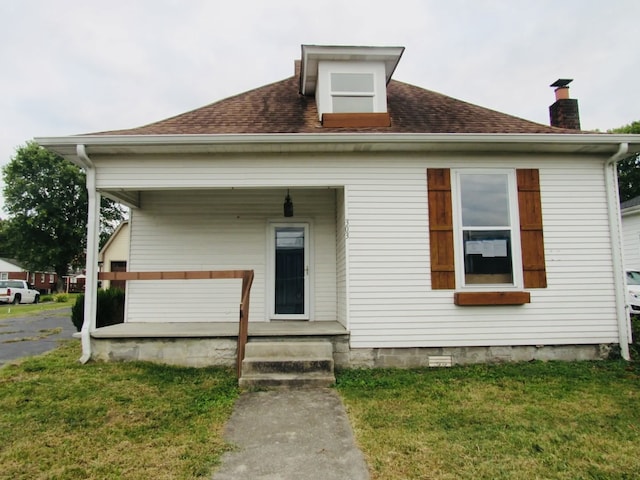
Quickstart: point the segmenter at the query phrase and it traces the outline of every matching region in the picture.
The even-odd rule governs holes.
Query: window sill
[[[322,125],[326,128],[351,128],[374,127],[389,127],[391,123],[389,113],[385,112],[381,113],[324,113],[322,116]]]
[[[512,292],[458,292],[454,293],[454,304],[460,306],[473,306],[496,305],[522,305],[530,302],[530,292],[514,291]]]

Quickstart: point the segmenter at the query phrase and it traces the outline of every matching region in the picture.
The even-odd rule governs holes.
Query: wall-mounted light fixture
[[[287,193],[283,207],[284,207],[284,217],[293,217],[293,204],[288,190],[287,189]]]

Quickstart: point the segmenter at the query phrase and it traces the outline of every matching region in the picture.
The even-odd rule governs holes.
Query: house
[[[126,220],[121,222],[107,241],[100,251],[98,257],[98,263],[101,272],[125,272],[127,269],[127,264],[129,253],[129,222]],[[112,288],[126,289],[126,282],[122,280],[105,280],[101,282],[101,288],[105,289]]]
[[[623,240],[624,264],[627,269],[632,270],[640,271],[640,197],[636,197],[621,203],[622,228]]]
[[[43,272],[31,272],[14,259],[0,258],[0,280],[10,280],[8,279],[23,280],[29,282],[32,286],[43,294],[49,294],[56,290],[57,274],[51,271]]]
[[[240,296],[251,288],[241,307],[250,299],[248,343],[275,338],[331,341],[335,365],[359,367],[437,365],[533,359],[597,359],[617,348],[628,359],[629,320],[626,312],[615,163],[640,149],[640,136],[581,132],[576,100],[569,98],[567,79],[555,83],[556,99],[550,110],[553,126],[546,126],[461,101],[392,78],[404,48],[303,45],[292,77],[142,127],[77,136],[37,138],[39,144],[86,169],[90,205],[87,259],[87,289],[82,359],[144,359],[186,365],[232,364],[243,347],[237,346]],[[103,195],[130,207],[128,272],[104,274],[100,277],[127,280],[125,324],[94,328],[98,270],[98,206]]]

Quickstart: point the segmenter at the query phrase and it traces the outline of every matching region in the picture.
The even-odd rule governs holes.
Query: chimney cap
[[[550,85],[550,87],[554,87],[561,88],[566,87],[574,80],[572,79],[559,79]]]

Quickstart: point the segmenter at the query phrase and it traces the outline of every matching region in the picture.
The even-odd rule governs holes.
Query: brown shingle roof
[[[296,75],[287,79],[240,94],[173,117],[133,129],[111,131],[99,133],[106,135],[246,134],[293,133],[347,133],[351,132],[366,133],[504,133],[580,133],[580,131],[551,127],[481,107],[412,85],[392,80],[387,87],[388,109],[391,119],[391,127],[383,127],[347,129],[343,128],[323,128],[318,118],[315,99],[299,95],[299,80]]]

